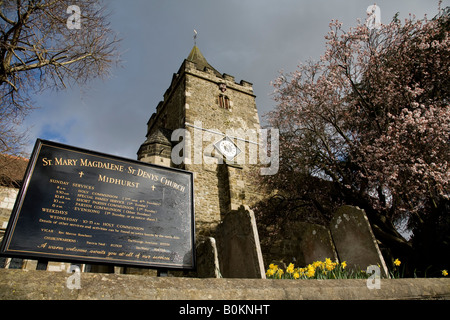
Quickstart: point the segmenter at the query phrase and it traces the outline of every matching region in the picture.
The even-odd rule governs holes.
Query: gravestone
[[[211,237],[205,237],[207,238],[197,240],[196,251],[197,257],[197,277],[202,278],[221,278],[218,256],[217,248],[215,239]]]
[[[217,228],[217,245],[221,275],[225,278],[265,278],[265,271],[263,261],[254,213],[248,206],[241,206],[236,210],[230,211],[224,218]]]
[[[370,224],[364,210],[357,207],[349,206],[343,206],[336,211],[330,223],[330,229],[340,261],[346,261],[349,268],[365,270],[370,265],[376,265],[380,266],[381,271],[386,277],[388,273],[386,265],[371,228]]]
[[[304,222],[294,222],[286,225],[283,231],[284,238],[281,244],[281,249],[277,255],[277,260],[283,261],[287,263],[295,261],[295,265],[301,266],[305,266],[314,262],[315,261],[324,261],[327,257],[334,261],[338,259],[332,240],[330,232],[326,227],[316,224]]]

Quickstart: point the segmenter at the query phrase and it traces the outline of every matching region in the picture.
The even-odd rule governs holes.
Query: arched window
[[[219,99],[218,99],[220,107],[229,110],[230,108],[230,100],[228,96],[223,95],[219,95]]]

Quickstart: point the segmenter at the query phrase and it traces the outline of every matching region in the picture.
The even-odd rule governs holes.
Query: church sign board
[[[24,180],[23,185],[17,198],[0,250],[1,255],[64,261],[190,270],[195,268],[193,180],[193,173],[182,170],[158,166],[38,139],[35,146]]]

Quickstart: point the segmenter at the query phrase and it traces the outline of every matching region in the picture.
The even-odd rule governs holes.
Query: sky
[[[324,52],[329,23],[334,19],[341,21],[345,30],[357,25],[357,19],[365,20],[367,7],[375,3],[369,1],[351,0],[114,0],[108,0],[106,5],[112,13],[109,19],[112,28],[122,40],[120,47],[122,63],[111,71],[111,77],[105,80],[95,80],[82,87],[71,87],[62,91],[45,91],[33,97],[37,108],[25,120],[22,127],[28,131],[29,143],[26,151],[30,153],[37,138],[55,141],[78,147],[134,159],[140,146],[145,140],[146,124],[169,85],[172,78],[189,54],[194,44],[194,28],[198,32],[197,45],[210,64],[220,72],[235,76],[236,83],[245,80],[252,83],[260,118],[276,106],[272,98],[273,87],[270,82],[276,79],[280,71],[290,72],[295,70],[298,64],[311,59],[317,61]],[[438,13],[438,0],[379,0],[375,2],[380,8],[382,23],[389,23],[394,15],[399,12],[399,19],[405,19],[411,13],[420,19],[426,14],[430,19]],[[441,7],[450,6],[450,0],[444,0]]]

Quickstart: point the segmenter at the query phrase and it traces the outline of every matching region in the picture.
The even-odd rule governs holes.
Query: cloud
[[[107,2],[112,12],[110,19],[112,26],[123,40],[121,47],[123,63],[122,67],[113,70],[113,77],[104,81],[94,81],[83,88],[74,87],[60,92],[45,92],[35,97],[36,103],[40,108],[32,113],[23,125],[30,128],[30,152],[36,138],[50,139],[80,147],[135,159],[138,148],[145,139],[147,122],[170,83],[173,73],[177,71],[193,46],[194,28],[198,31],[197,43],[210,64],[221,72],[233,75],[237,81],[242,79],[253,83],[258,108],[260,116],[273,108],[274,104],[270,96],[273,89],[269,83],[277,77],[279,70],[294,71],[299,62],[309,59],[318,59],[323,52],[325,43],[324,37],[332,18],[344,22],[344,29],[356,24],[356,18],[365,19],[367,7],[374,3],[354,0],[338,1],[274,0],[213,0],[209,1],[199,0],[151,0],[113,0]],[[407,18],[409,12],[414,12],[421,19],[426,12],[431,19],[437,12],[437,1],[401,0],[394,1],[378,0],[377,4],[381,9],[383,23],[389,22],[396,12],[401,12],[401,18]],[[443,2],[443,7],[450,4],[448,0]]]

